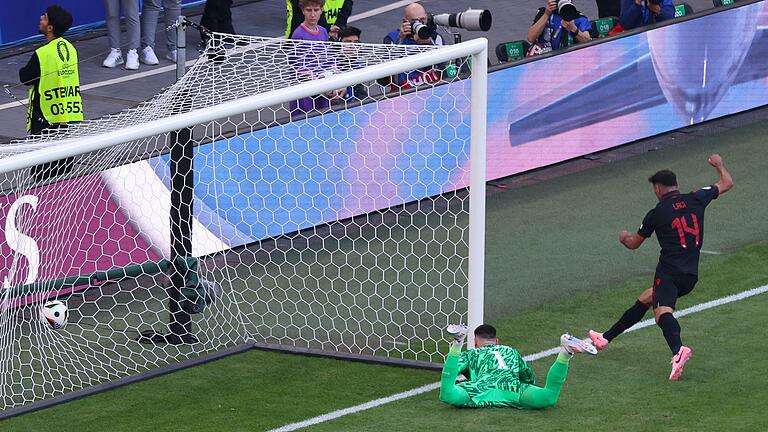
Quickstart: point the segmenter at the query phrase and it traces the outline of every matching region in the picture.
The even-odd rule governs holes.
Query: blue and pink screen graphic
[[[489,75],[488,103],[487,180],[496,179],[599,151],[696,123],[768,104],[768,10],[762,1],[494,72]],[[193,254],[203,255],[466,187],[469,158],[469,107],[448,94],[468,94],[468,80],[409,95],[273,127],[200,146],[196,149]],[[148,218],[141,209],[169,199],[169,162],[166,155],[90,176],[91,187],[77,189],[83,194],[101,194],[100,205],[80,215],[82,222],[72,221],[72,247],[83,251],[76,253],[44,241],[36,243],[38,267],[33,269],[26,254],[19,254],[19,232],[8,222],[23,208],[39,227],[55,223],[62,211],[45,204],[45,197],[84,179],[68,181],[37,190],[34,206],[19,196],[0,196],[3,274],[6,285],[17,285],[34,280],[47,280],[162,258],[168,255],[167,213],[155,212]],[[99,256],[109,248],[130,244],[129,250],[105,262]],[[34,228],[22,233],[34,240]],[[8,235],[17,235],[9,247]]]

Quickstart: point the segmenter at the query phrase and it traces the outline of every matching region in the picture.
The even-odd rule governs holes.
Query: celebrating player
[[[565,382],[570,359],[575,353],[584,352],[595,355],[597,351],[591,343],[576,338],[567,334],[562,335],[560,353],[550,369],[544,387],[537,387],[533,372],[516,349],[500,344],[496,336],[496,329],[490,325],[484,324],[475,328],[475,349],[460,352],[467,330],[466,326],[456,325],[449,326],[448,330],[455,338],[445,362],[441,379],[440,400],[448,404],[459,407],[511,407],[533,409],[540,409],[554,406],[558,399],[560,391]],[[459,383],[455,383],[459,373],[463,373],[469,380]]]
[[[637,300],[610,329],[603,333],[590,330],[589,335],[594,345],[599,349],[604,349],[606,345],[620,334],[641,320],[649,307],[653,306],[655,318],[673,354],[672,367],[668,380],[679,381],[685,364],[691,356],[692,350],[682,344],[679,324],[673,313],[677,299],[691,292],[697,282],[699,256],[704,237],[704,214],[706,206],[714,199],[733,188],[733,180],[720,155],[712,153],[707,162],[717,170],[720,178],[715,185],[704,187],[694,192],[686,194],[679,193],[676,176],[672,171],[664,170],[658,172],[649,178],[659,202],[645,217],[636,234],[622,231],[619,236],[620,242],[629,249],[636,249],[655,231],[661,250],[653,285],[641,293]]]

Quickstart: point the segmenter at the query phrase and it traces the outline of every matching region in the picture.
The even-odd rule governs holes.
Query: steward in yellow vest
[[[347,26],[347,21],[352,12],[353,4],[353,0],[325,0],[323,8],[323,14],[318,24],[324,27],[329,33],[332,40],[338,39],[338,30]],[[286,34],[286,38],[290,38],[294,31],[304,20],[298,0],[286,0],[287,13]]]
[[[29,101],[27,117],[27,131],[32,134],[40,134],[45,128],[58,128],[69,123],[83,120],[83,109],[80,88],[77,51],[71,43],[60,36],[72,25],[72,15],[60,6],[53,5],[48,7],[45,14],[40,17],[40,32],[46,36],[47,43],[36,50],[25,67],[19,71],[20,81],[29,86]]]

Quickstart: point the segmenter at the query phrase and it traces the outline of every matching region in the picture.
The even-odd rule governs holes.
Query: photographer
[[[675,18],[674,17],[674,5],[672,0],[622,0],[621,8],[620,23],[622,27],[627,30]]]
[[[405,7],[403,20],[399,29],[391,32],[384,38],[384,44],[409,45],[443,45],[443,41],[441,36],[437,34],[436,27],[431,27],[429,37],[422,38],[412,32],[415,21],[425,25],[429,23],[427,11],[420,3],[411,3]],[[408,73],[402,73],[389,79],[387,83],[381,83],[388,86],[390,91],[396,91],[409,88],[416,87],[422,84],[433,83],[439,81],[442,76],[441,70],[434,67],[427,67]]]
[[[532,25],[528,31],[528,40],[531,45],[539,48],[541,52],[563,48],[573,44],[586,42],[592,40],[589,32],[591,25],[588,18],[580,14],[570,0],[548,0],[546,6],[539,9]]]
[[[411,3],[404,8],[404,17],[399,29],[389,33],[384,39],[384,44],[415,45],[419,44],[424,45],[443,45],[443,39],[434,28],[429,37],[423,39],[418,36],[413,34],[412,27],[414,22],[418,21],[426,25],[428,22],[428,14],[424,7],[418,3]]]

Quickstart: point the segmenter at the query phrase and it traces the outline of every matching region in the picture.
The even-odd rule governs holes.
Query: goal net
[[[0,148],[2,287],[0,291],[0,407],[2,411],[230,349],[241,345],[323,352],[407,362],[441,362],[446,347],[442,330],[450,322],[482,322],[486,41],[482,39],[447,47],[322,43],[215,34],[202,54],[182,79],[149,101],[124,112],[76,124]],[[56,331],[40,317],[43,302],[56,299],[67,303],[67,326]]]

